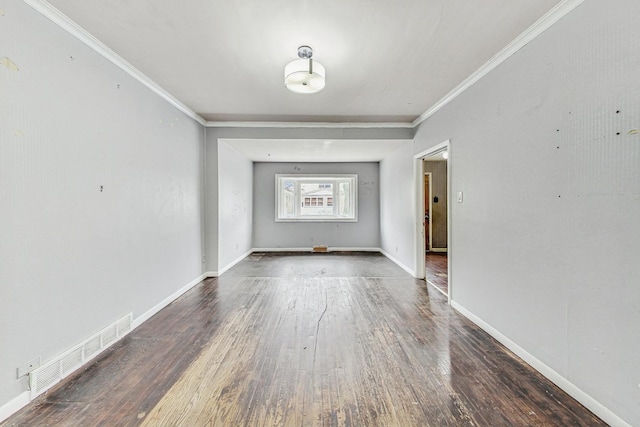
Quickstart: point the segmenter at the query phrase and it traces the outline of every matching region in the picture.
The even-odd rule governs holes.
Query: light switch
[[[457,195],[457,199],[458,203],[462,203],[463,201],[463,192],[458,192]]]

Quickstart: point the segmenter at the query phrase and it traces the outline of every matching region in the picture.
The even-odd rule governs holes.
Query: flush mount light
[[[448,159],[448,151],[444,151],[442,154],[442,156],[444,159]]]
[[[312,59],[313,51],[309,46],[300,46],[298,49],[298,55],[300,59],[293,61],[286,65],[284,73],[285,86],[292,92],[304,94],[311,94],[321,91],[325,86],[325,67]]]

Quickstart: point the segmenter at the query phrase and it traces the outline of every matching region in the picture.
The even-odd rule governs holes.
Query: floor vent
[[[31,372],[29,380],[31,400],[49,389],[114,343],[125,336],[132,328],[132,312],[126,316],[103,329],[49,362]]]

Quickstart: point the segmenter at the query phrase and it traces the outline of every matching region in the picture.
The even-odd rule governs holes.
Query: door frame
[[[453,298],[452,261],[452,257],[453,253],[451,239],[452,232],[451,209],[451,197],[452,193],[451,184],[452,156],[451,141],[448,139],[432,147],[414,155],[414,179],[416,192],[415,203],[416,226],[414,231],[415,241],[415,267],[416,277],[422,279],[426,278],[425,271],[426,267],[425,258],[425,250],[426,246],[425,241],[424,214],[424,158],[446,151],[448,152],[447,165],[447,253],[448,297],[448,302],[450,305]]]
[[[427,249],[427,242],[430,250],[432,247],[432,238],[433,234],[432,225],[432,218],[433,204],[432,195],[433,191],[432,172],[424,172],[424,176],[429,176],[429,201],[425,200],[426,204],[428,204],[429,215],[428,228],[429,232],[428,233],[428,239],[425,239],[425,252]],[[424,189],[423,187],[423,197],[425,197]]]

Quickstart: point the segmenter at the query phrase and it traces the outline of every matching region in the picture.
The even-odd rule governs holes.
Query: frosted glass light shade
[[[286,65],[284,74],[285,84],[289,90],[296,93],[309,94],[321,91],[325,86],[325,68],[319,63],[310,59],[299,59],[293,61]],[[309,72],[311,67],[312,73]]]

